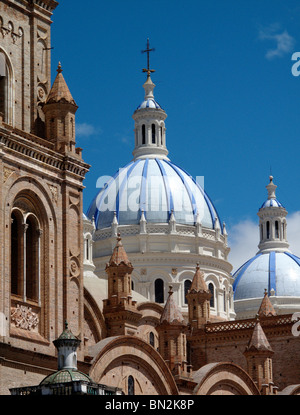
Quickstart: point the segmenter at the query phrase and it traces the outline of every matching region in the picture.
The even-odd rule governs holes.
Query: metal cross
[[[149,37],[147,40],[147,48],[144,50],[140,52],[143,53],[147,52],[147,69],[143,69],[143,72],[147,72],[148,76],[152,73],[150,72],[155,72],[155,70],[150,69],[150,55],[149,57],[150,52],[155,51],[155,49],[154,48],[150,49],[149,41]]]

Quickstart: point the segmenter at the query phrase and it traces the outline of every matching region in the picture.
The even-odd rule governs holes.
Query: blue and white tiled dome
[[[214,229],[215,221],[218,215],[210,199],[203,189],[186,171],[167,160],[156,158],[143,158],[131,162],[115,174],[102,188],[89,207],[87,214],[89,218],[94,217],[97,230],[110,227],[113,221],[115,211],[117,220],[119,225],[126,225],[139,224],[142,210],[144,213],[147,223],[168,223],[172,212],[173,212],[177,223],[182,224],[194,225],[198,217],[203,227]]]
[[[137,108],[137,110],[141,109],[148,108],[162,109],[160,105],[153,99],[151,98],[147,98],[149,99],[145,99]]]
[[[267,199],[262,205],[260,209],[270,207],[285,207],[279,202],[280,201],[276,198],[272,199]]]
[[[233,276],[234,280],[233,288],[234,290],[234,300],[241,300],[253,298],[261,298],[266,288],[271,295],[271,290],[274,290],[274,295],[283,297],[290,296],[300,296],[300,258],[288,252],[280,252],[272,251],[264,253],[261,252],[249,260],[238,269]]]

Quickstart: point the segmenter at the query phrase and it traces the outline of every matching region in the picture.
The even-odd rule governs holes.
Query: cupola
[[[166,145],[166,134],[165,121],[167,114],[155,100],[153,92],[155,85],[152,81],[151,74],[154,70],[150,69],[149,58],[149,53],[154,49],[150,49],[148,38],[147,45],[147,49],[142,52],[147,52],[148,58],[148,65],[147,69],[143,69],[143,72],[147,72],[147,79],[143,86],[145,93],[144,99],[133,114],[133,118],[135,122],[135,126],[134,130],[135,134],[135,147],[133,153],[134,159],[147,158],[156,158],[170,160],[167,158],[168,152]]]
[[[279,201],[276,196],[275,191],[277,187],[273,181],[273,176],[270,176],[270,183],[266,186],[268,193],[268,198],[262,205],[258,212],[259,219],[260,241],[259,245],[258,245],[260,252],[267,252],[274,250],[281,252],[285,252],[288,251],[289,246],[286,233],[286,219],[287,211]]]

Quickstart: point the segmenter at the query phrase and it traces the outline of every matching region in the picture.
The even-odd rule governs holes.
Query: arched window
[[[145,144],[146,142],[146,129],[144,123],[142,126],[142,144]]]
[[[279,238],[279,222],[277,221],[275,221],[275,238]]]
[[[18,211],[13,211],[11,217],[11,293],[18,296],[22,296],[23,294],[23,257],[23,233],[22,214]]]
[[[155,144],[156,140],[156,129],[155,124],[152,124],[151,128],[152,130],[152,143]]]
[[[211,293],[210,303],[210,307],[213,307],[211,308],[215,307],[214,291],[214,285],[211,283],[209,283],[208,288]]]
[[[163,303],[164,301],[164,283],[162,279],[156,279],[155,282],[155,302],[159,303]]]
[[[11,216],[11,293],[16,296],[21,297],[24,302],[28,300],[34,301],[40,303],[40,239],[42,232],[40,228],[38,220],[34,214],[24,215],[19,209],[13,209]]]
[[[226,290],[224,287],[223,296],[223,306],[225,312],[227,309],[227,301],[226,294]]]
[[[266,227],[267,239],[271,238],[270,237],[270,223],[268,220],[266,223]]]
[[[191,285],[191,281],[189,280],[185,280],[184,285],[184,303],[187,304],[188,304],[188,302],[186,296],[188,292],[190,289]]]
[[[263,240],[263,227],[262,223],[260,227],[261,235],[261,240]]]
[[[33,215],[29,215],[26,221],[25,241],[26,245],[26,250],[25,248],[26,256],[26,285],[26,298],[31,300],[38,301],[39,270],[39,226],[37,220]]]
[[[134,290],[134,283],[132,279],[131,282],[131,290]]]
[[[88,262],[90,258],[88,257],[90,256],[89,253],[90,247],[89,240],[87,237],[85,241],[86,255],[86,259]]]
[[[149,334],[149,341],[150,345],[154,347],[154,334],[155,333],[151,332]]]
[[[9,75],[5,57],[4,53],[0,51],[0,113],[2,113],[3,118],[7,123],[8,113],[8,98],[9,78],[8,80]]]
[[[130,375],[128,378],[128,395],[133,395],[135,394],[134,387],[134,378]]]
[[[163,129],[164,128],[160,127],[160,131],[161,145],[163,145]]]

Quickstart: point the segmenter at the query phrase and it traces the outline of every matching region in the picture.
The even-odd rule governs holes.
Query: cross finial
[[[143,72],[147,72],[147,75],[150,76],[151,72],[155,72],[155,70],[150,69],[150,52],[155,51],[155,49],[153,48],[150,49],[149,38],[147,40],[147,46],[145,50],[141,51],[143,53],[147,52],[147,69],[145,69],[144,67]]]

